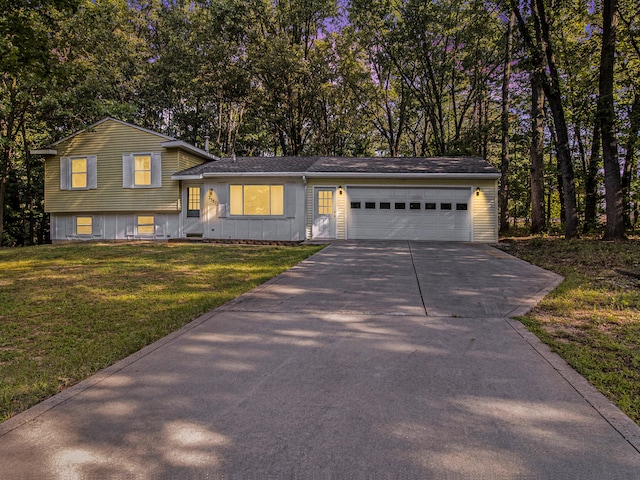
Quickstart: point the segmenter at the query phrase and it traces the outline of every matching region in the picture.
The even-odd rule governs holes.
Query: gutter
[[[53,156],[57,155],[57,150],[55,149],[32,149],[34,150],[30,150],[30,154],[33,155],[42,155],[46,156],[50,155]]]
[[[217,172],[213,173],[207,173],[192,175],[172,175],[171,180],[194,180],[208,178],[235,177],[274,177],[303,178],[305,173],[299,172]]]
[[[192,175],[172,175],[171,180],[195,180],[207,178],[234,177],[301,177],[305,183],[307,178],[366,178],[403,179],[476,179],[495,180],[500,178],[500,173],[471,173],[467,174],[461,173],[367,173],[341,172],[235,172],[211,172],[207,173]]]
[[[394,179],[398,178],[421,179],[500,179],[500,173],[365,173],[343,172],[307,172],[306,176],[310,178],[377,178]]]
[[[181,140],[171,140],[166,142],[161,143],[161,146],[165,148],[177,148],[185,150],[190,152],[203,158],[210,160],[219,160],[220,158],[206,151],[196,147],[192,145]]]

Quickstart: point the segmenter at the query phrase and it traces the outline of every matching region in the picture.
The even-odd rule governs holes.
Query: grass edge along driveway
[[[524,260],[564,276],[565,280],[527,315],[518,319],[634,421],[640,425],[640,241],[637,237],[627,241],[611,242],[590,238],[569,241],[558,237],[503,238],[500,248]]]
[[[0,422],[5,420],[72,385],[176,330],[207,311],[223,304],[286,270],[319,250],[322,246],[256,246],[136,242],[111,244],[89,243],[5,249],[0,249]]]

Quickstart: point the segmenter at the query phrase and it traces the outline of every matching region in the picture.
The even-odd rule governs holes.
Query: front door
[[[314,211],[312,233],[312,238],[323,239],[336,239],[336,212],[335,197],[336,189],[332,187],[316,187],[314,195]]]

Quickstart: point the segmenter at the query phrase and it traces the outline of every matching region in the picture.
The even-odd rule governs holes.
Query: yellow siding
[[[313,184],[309,183],[306,188],[305,217],[305,239],[312,239],[313,212],[314,208],[314,199]]]
[[[338,239],[344,239],[346,235],[346,200],[349,186],[360,186],[379,185],[404,187],[415,186],[423,186],[444,187],[448,186],[469,187],[473,189],[471,210],[473,225],[473,241],[490,243],[498,241],[497,220],[498,216],[497,207],[497,180],[455,179],[424,179],[420,180],[408,179],[388,179],[378,178],[370,179],[338,178],[324,179],[314,178],[308,180],[307,200],[309,207],[307,211],[307,238],[311,238],[310,227],[313,221],[312,207],[313,203],[313,186],[341,186],[347,189],[342,197],[338,197],[337,225]],[[475,190],[479,186],[481,190],[481,194],[477,196]]]
[[[113,121],[108,120],[89,131],[83,132],[57,145],[57,155],[46,159],[45,166],[45,207],[47,212],[55,213],[74,212],[111,212],[141,210],[150,211],[179,211],[179,181],[170,180],[171,175],[180,170],[179,152],[175,149],[167,150],[159,145],[168,140],[164,137]],[[135,152],[160,152],[162,156],[162,188],[123,189],[122,155]],[[60,158],[74,155],[97,155],[97,189],[92,190],[72,191],[60,190]],[[189,159],[185,164],[191,164]]]
[[[196,156],[184,151],[180,151],[178,155],[178,167],[175,173],[179,171],[186,170],[186,169],[194,167],[203,163],[203,160]]]
[[[472,211],[473,217],[474,241],[490,243],[498,241],[498,218],[497,195],[497,181],[477,181],[474,187],[480,187],[481,191],[479,196],[473,191],[473,209]]]

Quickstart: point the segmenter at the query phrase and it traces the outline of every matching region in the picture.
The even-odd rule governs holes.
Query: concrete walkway
[[[282,275],[104,371],[0,425],[0,477],[11,479],[44,478],[66,479],[119,478],[153,479],[186,478],[505,478],[636,479],[640,477],[640,429],[509,316],[523,313],[559,282],[561,278],[485,245],[408,242],[338,242]]]

